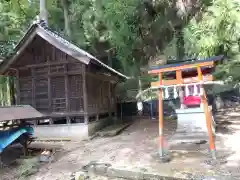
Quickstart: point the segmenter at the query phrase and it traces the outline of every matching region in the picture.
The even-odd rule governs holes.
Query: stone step
[[[177,133],[172,136],[169,140],[169,144],[173,144],[186,143],[202,143],[204,141],[208,141],[208,136],[205,132],[201,133],[197,132],[198,133]]]

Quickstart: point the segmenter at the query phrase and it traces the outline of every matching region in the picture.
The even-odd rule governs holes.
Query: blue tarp
[[[16,128],[4,131],[0,131],[0,153],[8,146],[20,137],[21,135],[26,134],[33,135],[33,131],[34,132],[32,127],[18,127],[20,128]]]

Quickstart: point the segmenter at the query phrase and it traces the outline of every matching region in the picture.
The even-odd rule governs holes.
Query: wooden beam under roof
[[[170,67],[166,68],[151,70],[147,72],[150,74],[156,74],[166,72],[174,71],[191,68],[197,68],[198,66],[200,67],[213,66],[214,64],[214,62],[212,61],[208,62],[205,62],[190,64],[183,65]]]
[[[180,70],[184,70],[193,68],[202,67],[212,67],[216,64],[215,63],[223,59],[225,57],[221,55],[220,56],[216,56],[203,59],[194,61],[188,61],[180,63],[170,64],[168,64],[156,67],[152,67],[151,70],[148,71],[149,74],[158,74],[164,72],[168,72]]]
[[[198,77],[193,77],[191,78],[186,78],[181,80],[183,80],[182,84],[186,84],[195,83],[199,82]],[[178,80],[176,79],[172,79],[174,80],[164,80],[162,81],[162,85],[168,86],[172,85],[176,85],[179,84]],[[204,78],[203,79],[204,83],[206,80],[206,82],[209,81],[213,81],[213,76],[211,75],[206,75],[202,77]],[[152,82],[151,85],[151,87],[155,87],[159,86],[159,82]]]

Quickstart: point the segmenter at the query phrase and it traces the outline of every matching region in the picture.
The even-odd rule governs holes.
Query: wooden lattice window
[[[82,79],[82,75],[70,75],[69,78],[69,93],[70,107],[71,111],[74,111],[83,110],[83,94]]]
[[[35,75],[38,76],[46,76],[48,73],[48,67],[46,66],[43,67],[35,68]]]
[[[52,99],[53,97],[52,102],[53,111],[57,112],[64,111],[66,110],[66,106],[65,91],[65,83],[63,75],[62,77],[53,77],[51,80]]]
[[[61,77],[52,77],[51,81],[52,97],[55,98],[65,98],[65,81],[63,76]]]
[[[82,64],[80,63],[69,63],[67,66],[68,71],[75,71],[82,72]]]
[[[66,110],[66,99],[64,98],[54,98],[52,99],[53,105],[53,111],[56,112],[62,112]]]
[[[108,82],[104,82],[102,85],[102,92],[101,90],[102,94],[101,96],[102,98],[102,105],[103,109],[106,109],[104,110],[108,109],[109,105],[109,93],[108,95],[109,91],[109,88],[108,90],[109,86]]]
[[[35,91],[36,99],[35,97],[36,101],[36,106],[37,110],[42,111],[40,112],[47,111],[48,111],[49,106],[48,97],[48,79],[46,78],[39,78],[39,76],[36,80],[36,86]]]
[[[66,65],[63,64],[61,65],[55,65],[50,67],[50,69],[51,73],[64,72],[65,68],[64,66]]]
[[[91,76],[87,76],[87,91],[88,101],[88,105],[89,111],[96,111],[98,107],[99,109],[100,107],[98,106],[100,106],[98,102],[99,102],[99,97],[100,93],[99,91],[100,81],[97,79]]]
[[[69,78],[69,89],[70,97],[82,97],[83,95],[82,79],[82,76],[80,75],[70,75]]]
[[[83,109],[83,98],[77,98],[71,97],[70,100],[70,107],[71,111],[82,111]]]

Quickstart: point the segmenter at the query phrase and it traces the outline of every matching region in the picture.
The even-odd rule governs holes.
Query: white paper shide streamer
[[[168,99],[169,97],[169,91],[168,87],[166,88],[165,89],[165,98]]]
[[[198,95],[198,85],[196,84],[192,85],[194,86],[194,90],[193,95],[196,96]]]
[[[178,97],[177,86],[174,86],[174,98],[176,99]]]
[[[202,85],[200,85],[200,95],[202,96],[204,93],[204,89]]]
[[[185,95],[188,96],[190,95],[189,86],[190,85],[186,85],[185,88]]]

